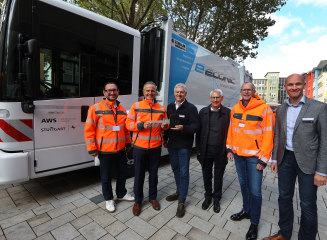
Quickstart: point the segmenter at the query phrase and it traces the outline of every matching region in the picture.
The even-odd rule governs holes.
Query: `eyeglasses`
[[[216,100],[216,99],[219,100],[222,96],[218,97],[210,97],[211,99]]]
[[[254,90],[255,89],[241,89],[242,92],[250,92]]]
[[[110,92],[114,93],[117,93],[118,91],[118,89],[105,89],[104,91],[108,93],[112,93]]]

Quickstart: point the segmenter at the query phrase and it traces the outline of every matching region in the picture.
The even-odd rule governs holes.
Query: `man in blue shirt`
[[[303,92],[305,85],[303,77],[298,74],[292,74],[287,78],[284,86],[289,96],[289,100],[277,108],[275,131],[274,144],[271,168],[272,172],[278,173],[278,178],[279,196],[278,200],[279,208],[279,225],[280,229],[278,233],[272,236],[264,238],[264,240],[280,240],[291,239],[292,234],[294,214],[293,207],[293,200],[296,178],[298,178],[299,191],[301,211],[301,218],[300,227],[298,235],[298,240],[315,240],[318,229],[317,214],[317,187],[326,185],[327,175],[327,127],[325,123],[327,118],[327,104],[313,100],[304,96]]]

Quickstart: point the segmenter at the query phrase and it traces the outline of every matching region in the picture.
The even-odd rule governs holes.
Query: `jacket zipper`
[[[116,151],[118,151],[118,131],[116,131]],[[118,109],[116,109],[116,111],[115,118],[114,116],[116,127],[117,125],[117,113]]]
[[[100,147],[100,152],[102,149],[103,137],[102,135],[102,137]]]
[[[150,133],[149,140],[148,149],[150,149],[150,143],[152,130],[152,126],[151,124]],[[152,106],[150,106],[151,122],[152,120]]]
[[[258,144],[257,139],[255,139],[256,144],[258,151],[259,149],[259,148]]]

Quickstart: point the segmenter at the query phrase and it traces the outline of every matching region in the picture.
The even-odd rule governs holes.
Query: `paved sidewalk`
[[[211,206],[208,211],[201,210],[204,192],[201,168],[196,158],[192,156],[190,168],[190,183],[185,216],[180,219],[175,216],[177,202],[170,203],[165,200],[166,196],[175,192],[175,182],[168,160],[159,170],[158,199],[162,208],[159,212],[152,209],[146,198],[143,203],[142,212],[139,217],[133,216],[132,209],[133,203],[122,202],[117,204],[116,212],[112,214],[106,213],[104,201],[97,205],[89,200],[101,193],[101,183],[97,168],[91,168],[29,181],[22,184],[6,185],[0,185],[0,240],[9,239],[21,239],[25,240],[36,239],[76,239],[105,240],[116,239],[121,240],[156,239],[160,240],[171,239],[177,240],[188,239],[201,240],[208,239],[233,240],[244,239],[250,224],[249,220],[245,220],[235,223],[230,220],[230,215],[240,211],[242,207],[241,193],[234,164],[229,163],[224,176],[223,195],[221,202],[221,211],[218,215],[214,213]],[[263,188],[263,200],[262,213],[259,228],[259,239],[274,233],[278,230],[278,207],[277,200],[278,196],[277,177],[268,169],[264,170]],[[327,240],[327,211],[326,206],[327,196],[326,187],[319,187],[318,194],[319,234],[316,239]],[[295,213],[292,239],[297,239],[300,217],[300,204],[297,192],[294,198],[294,205]],[[134,178],[128,178],[126,185],[128,192],[132,193]],[[145,197],[148,196],[148,182],[145,182]]]

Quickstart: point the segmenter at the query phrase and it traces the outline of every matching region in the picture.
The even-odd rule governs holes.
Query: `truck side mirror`
[[[22,70],[24,74],[25,72],[25,78],[22,82],[25,90],[25,95],[31,97],[33,97],[33,92],[35,75],[34,73],[33,62],[31,58],[24,58],[22,62]]]
[[[27,52],[25,53],[25,57],[32,57],[35,52],[36,52],[37,48],[37,41],[34,39],[32,39],[27,41],[23,44],[25,44],[27,49],[26,48]]]

